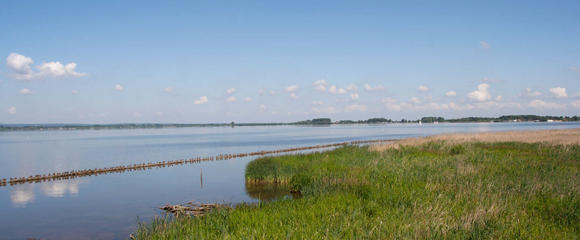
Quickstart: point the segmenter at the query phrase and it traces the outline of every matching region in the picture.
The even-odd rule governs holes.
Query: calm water
[[[228,153],[238,153],[366,139],[393,139],[453,132],[470,132],[516,130],[570,128],[580,128],[580,123],[478,123],[474,124],[425,124],[355,125],[315,127],[282,126],[262,127],[154,129],[79,131],[0,132],[0,178],[5,178],[71,170],[104,167],[137,163],[179,159]],[[244,182],[245,165],[254,158],[243,158],[224,161],[206,162],[151,170],[103,175],[68,180],[0,187],[0,239],[21,239],[32,238],[55,239],[125,239],[135,228],[138,220],[149,221],[153,216],[163,214],[158,208],[166,204],[179,204],[191,201],[233,203],[257,201],[251,196],[256,196],[255,189],[246,189]]]

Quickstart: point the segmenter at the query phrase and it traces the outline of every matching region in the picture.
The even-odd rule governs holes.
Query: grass
[[[260,158],[247,165],[246,179],[249,183],[272,184],[285,184],[302,194],[301,198],[240,205],[235,208],[215,211],[203,217],[158,218],[153,223],[141,225],[135,235],[139,239],[272,239],[373,238],[377,239],[392,238],[473,239],[501,238],[516,239],[580,239],[580,145],[554,145],[510,142],[494,143],[472,142],[457,144],[440,141],[432,141],[418,145],[387,148],[382,151],[373,151],[366,147],[346,146],[328,152]]]

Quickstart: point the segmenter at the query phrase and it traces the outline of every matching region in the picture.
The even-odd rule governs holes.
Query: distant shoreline
[[[321,118],[289,123],[209,123],[191,124],[169,123],[131,123],[109,124],[77,124],[73,123],[69,124],[0,124],[0,132],[17,131],[49,131],[60,130],[64,131],[73,130],[110,130],[133,129],[151,129],[174,128],[189,128],[212,127],[231,127],[266,126],[319,126],[342,125],[366,125],[389,124],[420,124],[457,123],[497,123],[520,122],[580,122],[580,117],[576,116],[569,117],[526,115],[508,115],[495,118],[483,117],[473,117],[453,119],[444,119],[440,117],[426,117],[416,120],[409,120],[403,119],[396,121],[384,118],[373,118],[366,120],[357,120],[359,121],[347,120],[333,121],[329,118]]]

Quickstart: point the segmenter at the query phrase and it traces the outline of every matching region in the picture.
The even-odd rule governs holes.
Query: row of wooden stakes
[[[25,177],[16,177],[7,179],[5,178],[0,180],[0,186],[14,185],[18,184],[40,182],[73,178],[111,173],[130,171],[142,170],[194,163],[206,161],[221,160],[226,160],[235,158],[239,158],[251,156],[259,156],[308,150],[315,149],[335,147],[347,145],[351,145],[368,144],[382,142],[391,140],[366,140],[362,141],[355,141],[311,146],[274,150],[253,152],[249,153],[229,154],[220,154],[216,156],[206,157],[198,157],[194,158],[169,161],[165,161],[118,166],[103,168],[99,168],[80,170],[74,170],[70,171],[36,175]]]

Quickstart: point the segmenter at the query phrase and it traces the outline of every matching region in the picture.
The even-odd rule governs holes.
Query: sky
[[[473,116],[498,116],[506,114],[580,115],[580,1],[236,1],[6,1],[0,2],[0,123],[138,123],[287,122],[323,117],[358,120],[376,117],[416,119],[426,115],[450,118]]]

